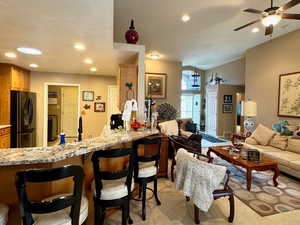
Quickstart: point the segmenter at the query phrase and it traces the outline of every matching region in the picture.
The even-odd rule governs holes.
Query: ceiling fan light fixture
[[[269,27],[271,25],[275,26],[276,25],[281,21],[282,17],[279,15],[269,15],[267,16],[262,19],[262,23],[265,27]]]

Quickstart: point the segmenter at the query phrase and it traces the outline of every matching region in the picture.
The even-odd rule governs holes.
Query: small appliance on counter
[[[124,124],[122,118],[122,114],[112,114],[110,120],[110,126],[113,131],[113,129],[117,129],[120,127],[118,126],[124,127]]]
[[[11,91],[11,148],[32,147],[36,147],[36,94],[31,92]]]

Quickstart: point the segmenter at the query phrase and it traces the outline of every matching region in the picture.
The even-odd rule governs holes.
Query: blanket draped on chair
[[[202,211],[207,212],[211,205],[214,199],[213,194],[215,190],[219,189],[226,176],[226,167],[207,163],[207,162],[193,158],[192,154],[183,149],[179,149],[176,156],[176,189],[181,190],[185,196],[190,198],[197,207]]]

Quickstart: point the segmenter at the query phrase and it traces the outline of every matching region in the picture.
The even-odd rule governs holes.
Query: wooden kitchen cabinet
[[[119,73],[117,79],[117,83],[119,90],[119,108],[122,112],[127,98],[133,98],[137,99],[138,83],[138,69],[137,65],[133,64],[122,64],[120,65],[119,66]],[[128,88],[126,87],[126,83],[132,83],[132,91],[128,91]]]
[[[3,148],[10,148],[10,128],[4,128],[0,129],[0,149]]]
[[[10,124],[10,90],[25,91],[29,91],[30,89],[30,71],[11,64],[8,64],[0,63],[0,118],[0,125],[3,124]]]

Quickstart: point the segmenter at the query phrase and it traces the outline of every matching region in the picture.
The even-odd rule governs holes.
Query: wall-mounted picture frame
[[[233,111],[233,105],[231,104],[223,104],[223,113],[232,113]]]
[[[94,101],[94,91],[83,91],[82,94],[82,100],[85,101]]]
[[[105,112],[105,103],[103,102],[95,102],[94,105],[94,112]]]
[[[164,99],[168,96],[166,96],[167,82],[167,74],[163,73],[146,73],[145,85],[146,93],[146,97],[149,98]]]
[[[300,71],[298,72],[289,73],[285,74],[281,74],[279,77],[279,83],[278,104],[278,116],[283,117],[287,117],[300,118],[300,97],[299,99],[300,93]]]
[[[232,95],[224,95],[224,103],[231,104],[233,103]]]

